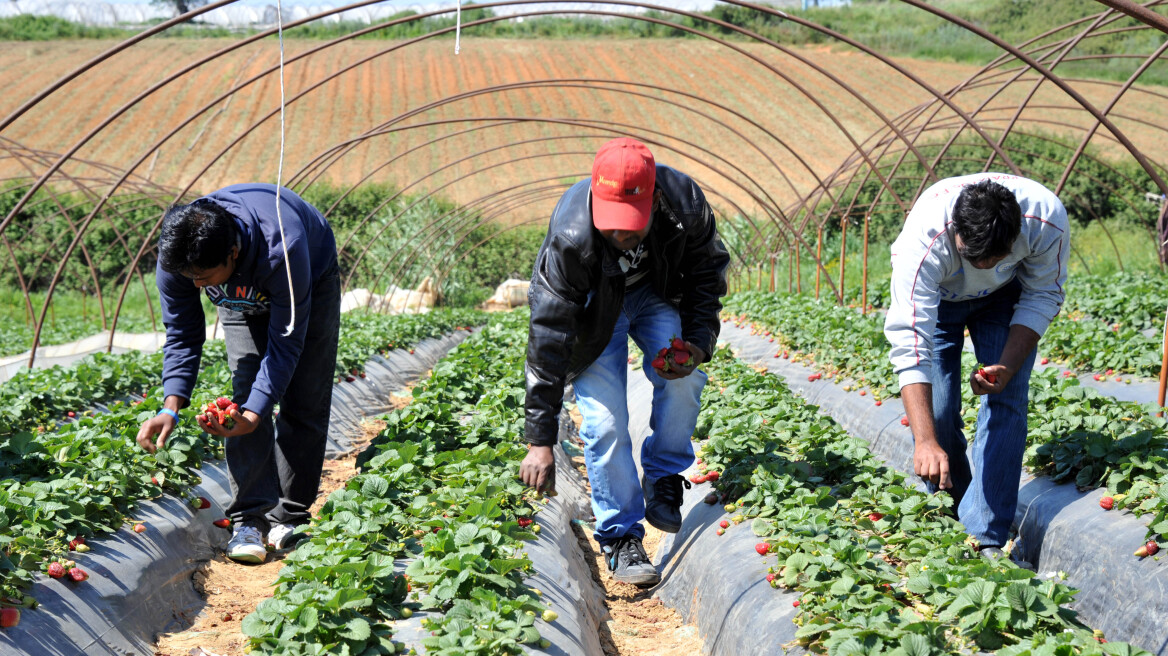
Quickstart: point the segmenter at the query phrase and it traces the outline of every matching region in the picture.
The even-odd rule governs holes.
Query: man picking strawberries
[[[701,189],[691,178],[669,167],[657,164],[645,144],[623,137],[604,144],[595,157],[591,179],[578,182],[562,196],[553,213],[546,238],[538,254],[529,293],[531,316],[526,364],[527,389],[525,434],[530,448],[520,470],[522,481],[538,490],[554,491],[554,451],[565,383],[571,381],[583,422],[580,433],[584,442],[597,539],[616,580],[644,586],[656,584],[660,577],[642,547],[643,519],[666,533],[680,530],[683,479],[679,474],[695,460],[691,444],[706,376],[697,368],[714,350],[719,330],[720,297],[726,292],[725,269],[730,259],[718,236],[714,218]],[[626,386],[628,343],[630,335],[645,354],[642,369],[654,387],[650,434],[641,448],[641,478],[632,454]]]
[[[205,431],[224,438],[233,501],[227,510],[234,526],[227,556],[240,562],[259,563],[267,559],[264,537],[279,550],[296,539],[295,527],[308,521],[308,511],[317,495],[324,457],[339,333],[340,285],[334,234],[323,215],[289,189],[279,188],[279,217],[275,185],[254,183],[229,186],[189,204],[169,208],[160,228],[157,280],[166,330],[163,378],[165,409],[141,425],[136,441],[149,452],[163,448],[195,386],[206,332],[200,289],[218,309],[233,377],[233,396],[201,409],[195,418]],[[277,418],[273,420],[273,405],[282,404]]]
[[[915,443],[914,468],[931,490],[948,489],[960,520],[989,556],[999,557],[1014,518],[1027,430],[1028,386],[1038,341],[1063,304],[1070,242],[1067,212],[1058,198],[1041,184],[1015,175],[982,173],[942,180],[925,191],[917,201],[892,249],[892,300],[884,328]],[[967,327],[978,362],[993,363],[970,372],[968,381],[974,394],[984,395],[979,411],[970,467],[961,414],[962,385],[961,356]]]

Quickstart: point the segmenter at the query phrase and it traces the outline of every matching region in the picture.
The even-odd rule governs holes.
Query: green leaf
[[[901,637],[900,646],[904,651],[907,656],[931,656],[934,650],[927,637],[919,634],[911,634]]]
[[[1012,609],[1023,612],[1028,611],[1034,603],[1037,594],[1032,587],[1024,583],[1014,583],[1009,586],[1006,591],[1006,599]]]
[[[459,546],[469,545],[474,542],[479,532],[478,528],[472,524],[465,524],[460,526],[455,534],[455,544]]]
[[[365,619],[361,617],[355,617],[347,622],[343,630],[339,632],[339,636],[354,640],[367,640],[372,634],[370,623]]]
[[[370,476],[365,479],[361,489],[362,495],[369,497],[382,497],[389,491],[389,484],[385,479],[380,476]]]

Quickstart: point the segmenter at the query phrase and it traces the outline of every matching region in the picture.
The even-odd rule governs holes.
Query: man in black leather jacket
[[[641,518],[667,533],[680,530],[683,477],[678,474],[693,463],[692,439],[706,376],[697,368],[714,350],[719,330],[720,297],[726,293],[725,269],[729,261],[704,194],[689,176],[655,162],[647,147],[634,139],[620,138],[604,144],[595,158],[591,178],[568,189],[554,210],[546,238],[538,254],[529,294],[531,317],[526,365],[527,386],[525,435],[530,448],[521,465],[521,479],[538,490],[554,491],[555,465],[553,455],[565,384],[571,381],[583,420],[580,433],[584,442],[598,540],[615,579],[639,585],[654,585],[660,578],[640,544],[644,534]],[[654,387],[650,434],[642,445],[640,461],[644,475],[639,481],[628,426],[626,379],[629,336],[645,354],[641,367]],[[690,360],[664,373],[650,364],[676,338],[683,341]]]

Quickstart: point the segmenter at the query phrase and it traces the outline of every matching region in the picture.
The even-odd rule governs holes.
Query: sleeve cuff
[[[1010,325],[1022,325],[1032,330],[1042,337],[1052,321],[1041,314],[1031,309],[1025,308],[1017,308],[1012,317]]]
[[[554,446],[558,441],[558,425],[553,427],[549,430],[539,422],[525,421],[525,442],[532,446]]]
[[[912,384],[922,383],[931,384],[931,367],[919,366],[915,366],[898,373],[899,384],[902,389],[906,386]]]
[[[262,417],[268,416],[271,412],[275,401],[264,392],[253,389],[250,394],[246,402],[242,405],[242,409],[250,410]]]
[[[190,382],[178,377],[172,377],[163,379],[163,384],[164,398],[171,396],[175,396],[187,400],[188,405],[191,398],[194,385]]]

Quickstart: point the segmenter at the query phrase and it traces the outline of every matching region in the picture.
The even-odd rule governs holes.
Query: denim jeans
[[[1029,382],[1035,356],[1033,350],[1002,392],[983,396],[978,414],[971,469],[961,417],[962,386],[968,384],[968,372],[961,371],[961,354],[964,341],[964,329],[968,327],[978,361],[987,364],[997,363],[1005,346],[1010,330],[1010,322],[1022,287],[1016,280],[986,297],[968,301],[940,303],[935,338],[932,382],[933,408],[938,442],[948,455],[953,496],[959,519],[970,533],[984,546],[1001,546],[1005,544],[1017,507],[1018,488],[1026,442]],[[936,491],[936,486],[928,484],[929,491]]]
[[[691,441],[700,407],[700,395],[708,378],[700,369],[683,378],[666,381],[650,365],[660,348],[667,346],[671,338],[683,336],[678,311],[656,295],[649,283],[627,291],[623,309],[616,322],[611,340],[599,358],[573,381],[577,404],[583,419],[580,435],[584,442],[593,511],[596,518],[596,538],[602,545],[625,536],[643,537],[644,499],[632,451],[627,395],[628,353],[627,339],[631,336],[644,353],[642,369],[654,388],[649,434],[642,444],[640,462],[647,479],[651,481],[681,472],[694,462],[694,454]]]
[[[233,497],[227,513],[234,523],[250,524],[265,534],[272,523],[307,523],[311,506],[318,492],[327,440],[340,321],[340,275],[335,269],[315,282],[312,291],[312,303],[304,346],[295,370],[282,398],[278,417],[261,417],[258,428],[250,434],[225,439],[225,447],[229,478]],[[248,398],[268,343],[269,314],[251,315],[219,308],[232,376],[232,399],[241,404]]]

